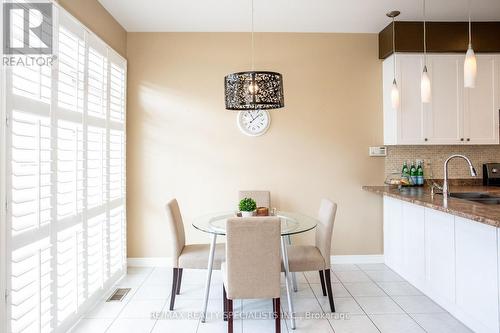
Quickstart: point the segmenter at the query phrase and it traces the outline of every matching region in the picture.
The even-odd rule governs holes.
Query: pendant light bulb
[[[250,84],[248,87],[249,92],[252,94],[256,94],[259,90],[259,88],[256,82],[255,81],[251,83]]]
[[[391,102],[393,109],[398,109],[400,105],[400,96],[399,91],[396,80],[394,78],[391,90]]]
[[[421,99],[423,103],[430,103],[431,99],[431,84],[426,65],[424,67],[421,78]]]

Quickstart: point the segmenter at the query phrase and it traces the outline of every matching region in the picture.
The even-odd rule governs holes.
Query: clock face
[[[270,115],[268,111],[262,110],[250,110],[248,111],[239,111],[237,118],[237,123],[240,131],[249,136],[259,136],[264,134],[268,129],[270,125]]]

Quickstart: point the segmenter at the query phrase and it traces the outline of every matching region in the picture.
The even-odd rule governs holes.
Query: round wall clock
[[[250,110],[248,111],[242,111],[238,112],[237,119],[237,124],[240,131],[246,135],[251,136],[258,136],[262,135],[267,132],[270,125],[271,120],[269,112],[265,110]]]

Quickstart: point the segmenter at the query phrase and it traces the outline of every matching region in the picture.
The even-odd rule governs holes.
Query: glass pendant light
[[[469,0],[468,13],[468,47],[465,58],[464,65],[464,87],[469,88],[474,88],[476,79],[477,71],[477,62],[476,57],[474,51],[472,47],[471,38],[471,0]]]
[[[423,15],[424,19],[423,26],[423,48],[424,52],[423,55],[424,61],[424,65],[422,74],[421,79],[421,99],[422,103],[430,103],[431,99],[431,84],[427,68],[426,57],[426,11],[425,0],[423,0]]]
[[[392,33],[393,41],[392,39],[393,47],[393,53],[394,57],[393,61],[394,65],[393,72],[393,81],[391,89],[391,102],[393,109],[398,109],[400,104],[400,96],[398,87],[396,79],[396,60],[395,37],[395,17],[396,17],[401,14],[400,13],[399,11],[391,11],[386,14],[388,17],[392,18]]]
[[[243,111],[248,110],[261,110],[276,109],[284,107],[283,77],[280,73],[268,71],[254,71],[254,1],[251,0],[251,11],[252,19],[251,23],[252,27],[251,34],[251,71],[239,72],[229,74],[224,78],[225,98],[225,105],[227,110]]]

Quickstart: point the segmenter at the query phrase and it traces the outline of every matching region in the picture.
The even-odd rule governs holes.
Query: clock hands
[[[252,121],[254,121],[263,114],[258,114],[255,118],[252,118],[251,122],[250,120],[250,124],[254,122]]]

